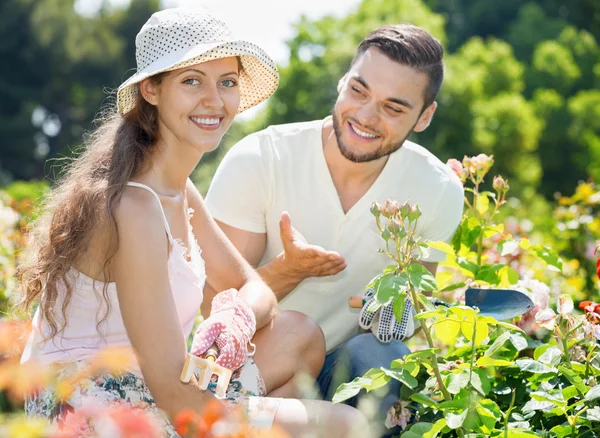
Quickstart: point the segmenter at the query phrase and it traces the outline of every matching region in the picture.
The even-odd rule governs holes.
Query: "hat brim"
[[[139,92],[138,84],[147,78],[160,73],[223,58],[239,56],[241,60],[242,70],[239,81],[240,93],[240,105],[238,111],[240,113],[262,102],[272,95],[277,88],[279,81],[279,75],[275,63],[265,51],[255,44],[241,40],[220,42],[198,45],[172,52],[162,57],[142,70],[137,72],[122,84],[117,90],[117,107],[120,114],[125,115],[135,106]]]

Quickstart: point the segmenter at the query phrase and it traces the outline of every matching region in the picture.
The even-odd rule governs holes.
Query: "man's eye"
[[[357,93],[361,95],[363,94],[357,87],[353,86],[351,88],[353,92]]]
[[[403,111],[399,109],[394,107],[388,106],[387,108],[394,113],[398,114],[403,113]]]

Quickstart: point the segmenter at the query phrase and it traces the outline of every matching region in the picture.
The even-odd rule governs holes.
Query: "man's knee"
[[[284,336],[289,338],[290,345],[295,351],[298,357],[299,361],[308,367],[308,371],[316,377],[320,371],[325,359],[325,338],[322,330],[320,326],[308,316],[300,312],[288,310],[280,313],[276,319],[274,329]]]

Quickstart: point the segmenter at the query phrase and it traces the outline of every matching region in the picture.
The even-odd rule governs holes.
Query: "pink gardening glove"
[[[195,334],[190,352],[195,355],[201,357],[215,343],[219,349],[219,356],[215,363],[235,371],[246,362],[248,355],[248,345],[256,330],[256,321],[254,313],[246,301],[240,296],[238,291],[234,289],[229,289],[216,295],[212,301],[210,317],[204,320],[198,327]]]

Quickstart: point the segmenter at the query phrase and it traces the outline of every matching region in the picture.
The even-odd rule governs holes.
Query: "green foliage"
[[[552,248],[538,243],[533,244],[526,238],[515,239],[503,226],[494,222],[505,203],[508,185],[502,177],[494,177],[493,193],[480,189],[493,163],[492,156],[465,157],[461,162],[452,159],[448,164],[466,185],[465,214],[451,245],[443,242],[422,242],[414,232],[416,223],[407,219],[407,211],[418,211],[418,206],[387,200],[384,204],[374,203],[371,209],[385,243],[384,253],[396,263],[373,281],[381,301],[410,300],[417,311],[415,319],[419,321],[429,347],[393,361],[390,368],[371,369],[362,377],[340,387],[333,401],[339,402],[356,395],[363,389],[370,391],[383,386],[393,378],[402,383],[401,398],[388,412],[388,417],[403,428],[402,437],[531,437],[538,436],[561,437],[592,436],[600,424],[598,380],[600,376],[600,322],[590,309],[583,315],[573,316],[573,300],[566,294],[559,298],[557,311],[539,308],[533,310],[540,326],[548,329],[543,343],[534,343],[519,326],[479,314],[479,309],[460,305],[434,307],[422,291],[439,289],[453,279],[461,277],[492,289],[511,286],[520,278],[517,271],[503,261],[495,263],[487,259],[496,251],[501,256],[512,254],[518,249],[529,255],[528,263],[539,262],[548,269],[562,272],[562,260]],[[427,252],[428,248],[444,252],[447,256],[435,281],[425,268],[415,263],[421,258],[417,246]],[[464,281],[444,288],[464,287]],[[415,424],[406,425],[411,418]]]

